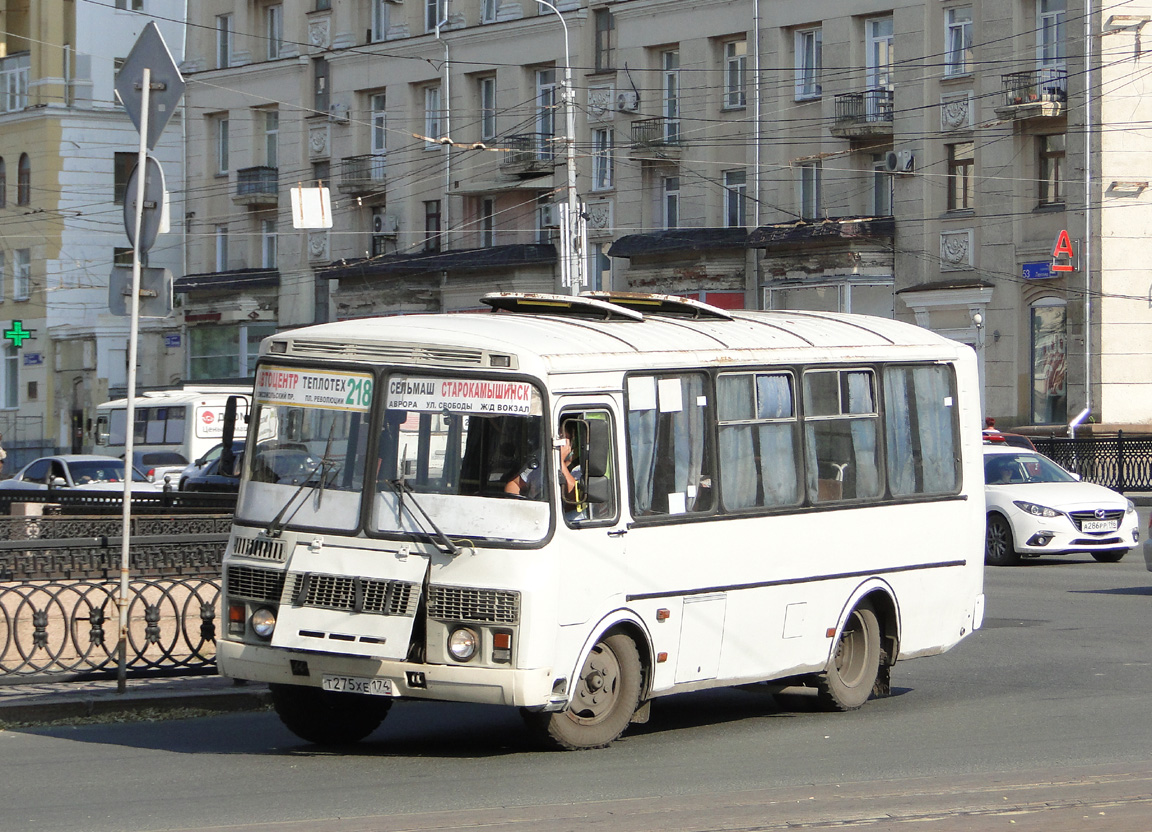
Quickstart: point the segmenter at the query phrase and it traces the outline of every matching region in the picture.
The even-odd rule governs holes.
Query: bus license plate
[[[1082,531],[1087,532],[1110,532],[1115,531],[1118,527],[1118,521],[1112,520],[1088,520],[1082,522]]]
[[[322,688],[329,691],[382,696],[391,696],[393,692],[390,679],[331,675],[322,676]]]

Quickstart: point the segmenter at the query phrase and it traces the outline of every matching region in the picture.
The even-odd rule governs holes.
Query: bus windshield
[[[547,534],[549,521],[548,488],[544,472],[547,463],[541,393],[534,385],[524,381],[430,378],[391,376],[380,434],[376,489],[371,521],[373,531],[432,534],[431,523],[450,535],[518,541],[538,541]],[[405,507],[405,500],[418,505]]]

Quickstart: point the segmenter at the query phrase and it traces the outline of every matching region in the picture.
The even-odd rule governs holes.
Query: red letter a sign
[[[1069,272],[1074,271],[1073,261],[1075,257],[1075,252],[1067,230],[1061,230],[1058,236],[1052,255],[1054,262],[1051,269],[1056,272]],[[1066,262],[1061,262],[1063,258],[1067,258]]]

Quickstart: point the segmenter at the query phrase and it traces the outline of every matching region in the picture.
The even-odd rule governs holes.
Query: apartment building
[[[986,412],[1006,424],[1063,425],[1088,407],[1095,423],[1130,425],[1152,421],[1149,287],[1139,253],[1150,197],[1141,124],[1147,107],[1140,36],[1152,3],[1122,2],[1101,10],[1078,0],[814,0],[808,3],[560,0],[547,6],[526,0],[207,0],[193,5],[188,48],[188,274],[176,284],[184,303],[190,379],[236,378],[249,374],[260,336],[318,320],[427,311],[471,311],[484,291],[571,291],[562,282],[557,245],[571,152],[587,226],[586,287],[690,295],[721,306],[850,311],[909,319],[973,345],[981,358]],[[321,184],[331,188],[332,228],[294,229],[288,188]],[[1075,256],[1053,264],[1052,250],[1064,231]],[[570,136],[565,116],[568,92],[575,111]]]
[[[114,96],[115,73],[148,20],[146,5],[160,12],[160,0],[123,0],[100,4],[67,0],[0,0],[0,336],[0,431],[10,455],[6,471],[42,452],[89,449],[96,405],[124,392],[127,372],[128,319],[109,315],[109,276],[115,264],[131,264],[131,250],[122,221],[124,187],[137,158],[138,134]],[[140,386],[167,386],[183,376],[183,354],[179,324],[175,317],[142,321],[140,341]],[[170,184],[182,181],[182,139],[178,114],[155,151]],[[153,247],[150,265],[182,273],[182,248],[178,236],[169,236]],[[179,21],[159,20],[166,41],[175,53],[182,47],[183,27]]]

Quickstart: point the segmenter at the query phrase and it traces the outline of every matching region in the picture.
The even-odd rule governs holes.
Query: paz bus
[[[224,563],[218,666],[223,676],[269,683],[275,708],[285,725],[307,742],[353,744],[375,730],[396,700],[428,699],[516,706],[543,741],[564,749],[602,747],[647,718],[652,700],[680,692],[761,682],[802,687],[831,710],[851,710],[888,691],[891,669],[900,660],[943,653],[982,625],[984,496],[976,356],[969,347],[895,320],[815,312],[728,311],[670,296],[594,293],[577,296],[499,293],[484,296],[489,314],[404,316],[326,323],[270,336],[261,345],[241,488]],[[312,466],[276,475],[261,456],[306,448]],[[538,485],[512,494],[506,484],[518,477]]]

